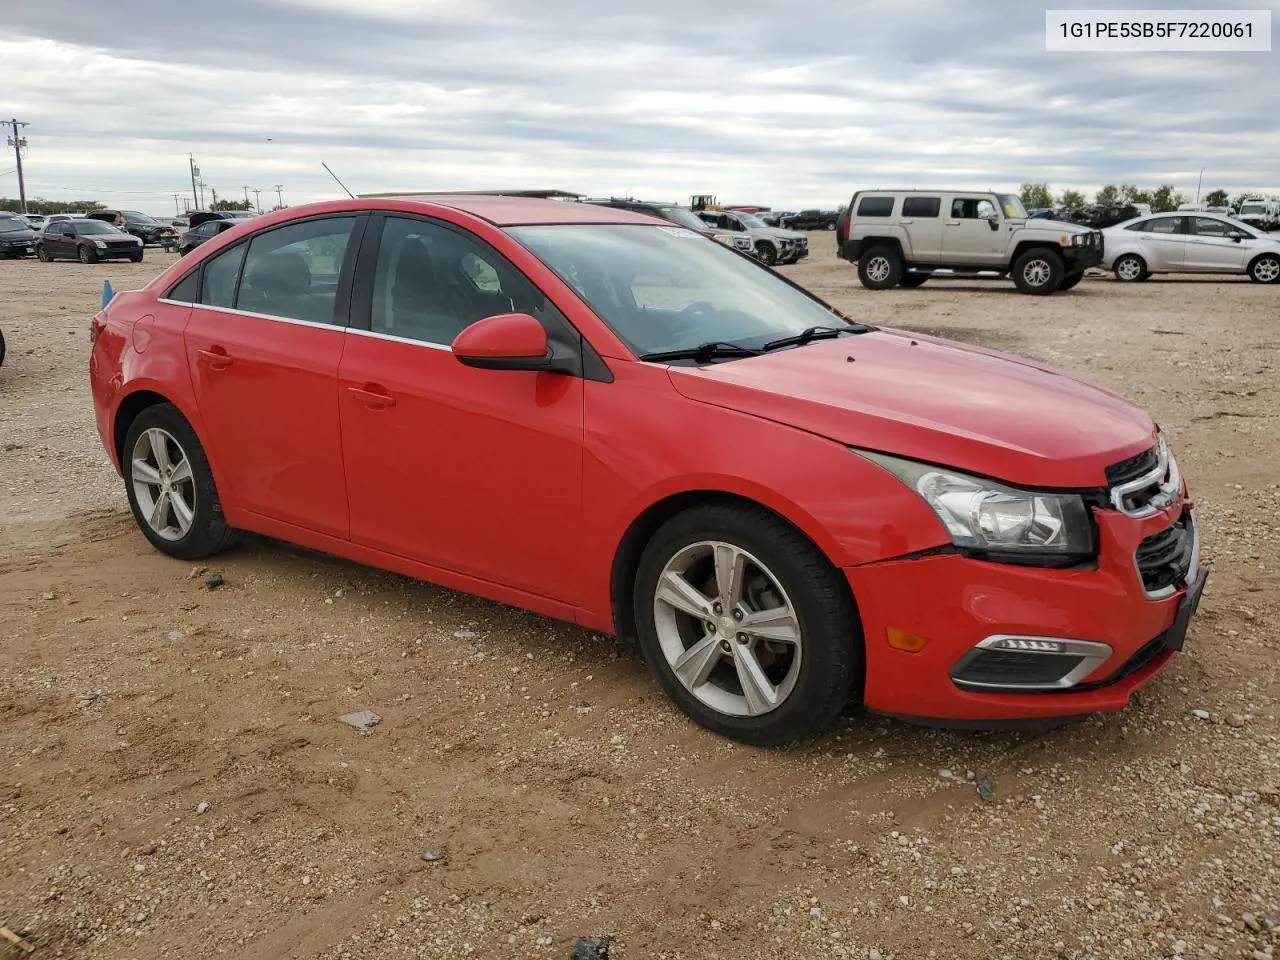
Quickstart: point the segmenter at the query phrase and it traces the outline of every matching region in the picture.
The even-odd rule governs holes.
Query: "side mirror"
[[[487,317],[472,324],[458,334],[451,346],[454,356],[464,365],[483,369],[545,371],[553,369],[552,351],[545,329],[533,316],[523,313],[508,313]]]
[[[1230,235],[1230,239],[1234,242],[1239,243],[1246,239],[1246,236],[1240,233],[1234,233]]]
[[[996,214],[987,215],[987,221],[991,230],[994,231],[999,229],[999,216]]]

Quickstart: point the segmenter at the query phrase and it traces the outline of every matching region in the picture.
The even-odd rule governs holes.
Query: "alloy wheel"
[[[876,283],[882,283],[887,280],[891,272],[891,265],[887,258],[880,256],[872,258],[867,264],[866,269],[866,274],[869,279]]]
[[[1125,257],[1116,267],[1116,274],[1121,280],[1128,281],[1133,281],[1138,279],[1141,274],[1141,265],[1135,258],[1129,257]]]
[[[176,541],[185,537],[192,527],[196,508],[196,490],[190,460],[176,439],[164,429],[152,427],[139,435],[134,445],[131,458],[131,480],[140,513],[154,533],[165,540]]]
[[[756,557],[736,545],[721,541],[698,541],[683,548],[665,564],[658,581],[653,603],[657,639],[673,675],[694,697],[713,710],[732,716],[760,716],[781,707],[795,687],[801,667],[803,645],[798,613],[774,574]]]
[[[1032,259],[1025,264],[1023,270],[1023,278],[1028,285],[1034,287],[1041,287],[1048,283],[1052,276],[1052,269],[1048,261],[1041,259]]]
[[[1260,260],[1254,265],[1253,272],[1254,278],[1260,283],[1272,283],[1280,279],[1280,259],[1268,257]]]

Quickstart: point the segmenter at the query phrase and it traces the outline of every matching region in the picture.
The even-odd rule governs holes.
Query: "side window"
[[[355,217],[341,216],[304,221],[256,235],[250,240],[236,305],[237,309],[266,315],[315,323],[334,324],[336,289]]]
[[[951,217],[957,219],[984,219],[997,214],[997,208],[991,200],[983,198],[955,198],[952,203]]]
[[[201,270],[198,268],[191,271],[176,284],[166,292],[164,299],[182,303],[194,303],[198,301],[200,274]]]
[[[233,308],[236,284],[244,257],[246,245],[242,243],[218,254],[204,263],[202,272],[203,279],[199,303],[214,307]]]
[[[374,274],[371,317],[371,332],[448,346],[464,328],[485,317],[510,312],[523,312],[538,317],[551,331],[568,323],[527,278],[487,245],[457,230],[423,220],[391,216],[385,220]]]
[[[862,197],[859,202],[856,215],[862,217],[888,217],[892,215],[894,204],[894,197]]]
[[[940,198],[934,197],[911,196],[903,200],[902,216],[916,218],[935,218],[939,216],[941,204]]]
[[[1183,233],[1182,227],[1183,217],[1165,217],[1150,222],[1149,232],[1156,234],[1162,234],[1167,235]]]
[[[1153,229],[1153,224],[1160,221],[1145,220],[1124,227],[1127,231],[1142,232],[1149,232]]]
[[[1195,217],[1193,221],[1193,232],[1199,236],[1222,238],[1230,237],[1234,232],[1230,226],[1222,221],[1204,217]]]

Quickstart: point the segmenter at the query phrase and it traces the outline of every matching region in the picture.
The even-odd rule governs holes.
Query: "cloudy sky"
[[[116,0],[33,0],[5,5],[0,112],[28,122],[27,195],[58,199],[91,198],[157,213],[174,209],[173,193],[190,198],[187,156],[193,153],[209,186],[241,198],[244,184],[293,203],[339,195],[320,163],[325,160],[355,192],[539,186],[686,201],[692,192],[777,206],[834,205],[862,186],[937,185],[1008,188],[1030,179],[1091,190],[1107,182],[1172,183],[1192,194],[1202,166],[1206,188],[1280,190],[1280,52],[1197,54],[1045,53],[1045,5],[1019,0],[612,0]],[[0,196],[18,193],[12,160],[0,159]],[[1280,0],[1254,0],[1239,7],[1269,8],[1280,25]]]

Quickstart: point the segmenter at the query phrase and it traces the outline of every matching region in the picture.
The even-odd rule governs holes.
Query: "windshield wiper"
[[[709,341],[690,348],[642,354],[638,358],[643,361],[664,361],[690,359],[700,362],[708,362],[713,359],[718,358],[758,356],[761,351],[729,342],[717,341]]]
[[[803,345],[815,340],[832,338],[847,334],[859,334],[868,332],[873,328],[860,324],[851,324],[840,327],[819,325],[809,327],[796,335],[767,342],[761,349],[767,351],[785,347]]]

